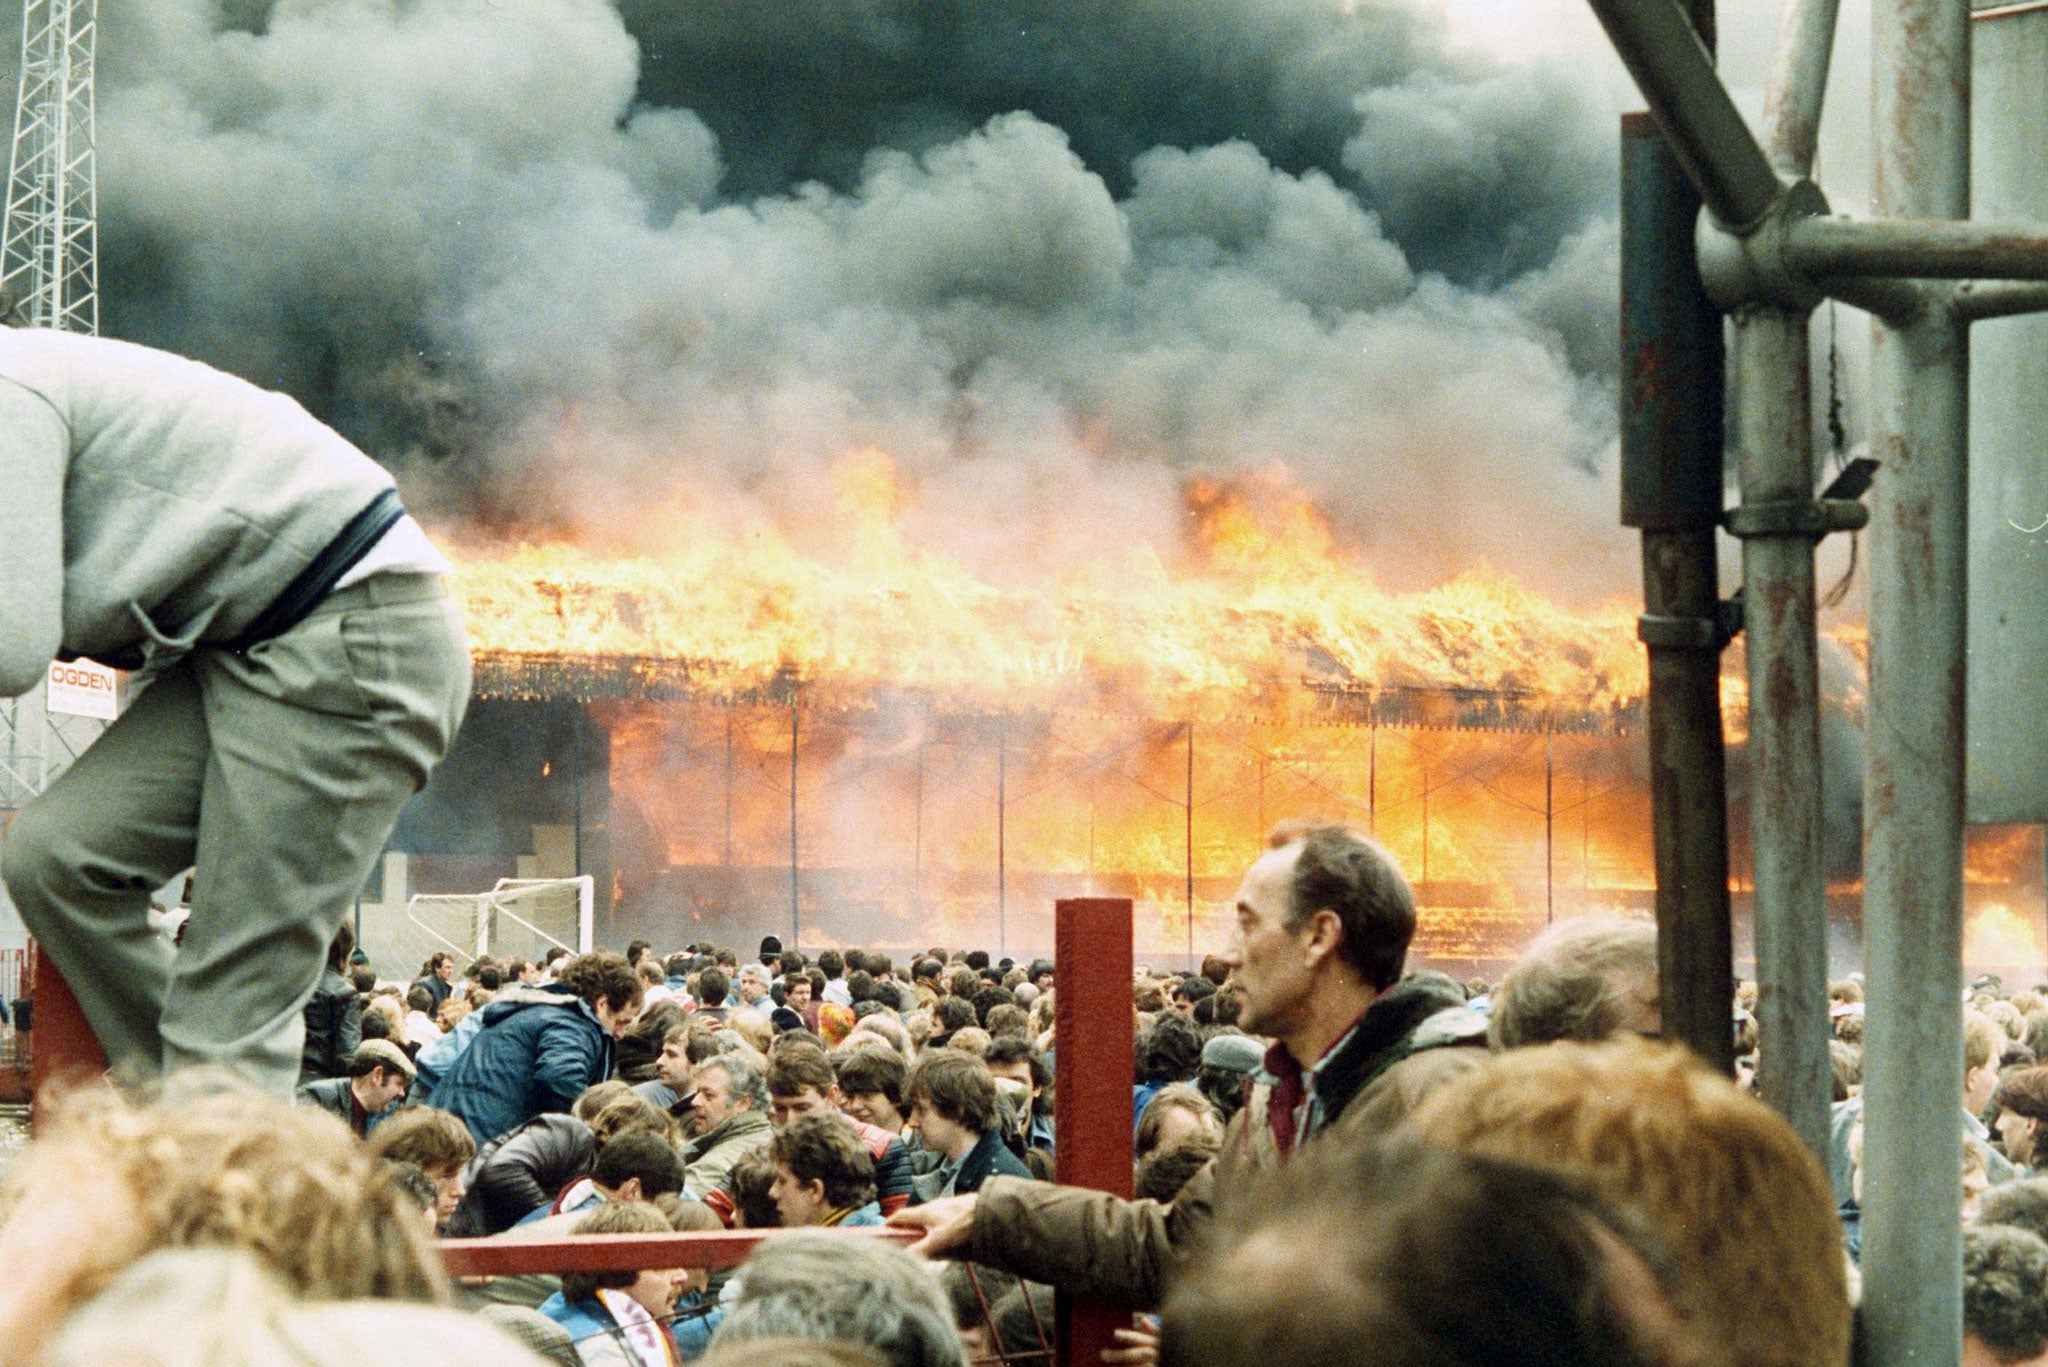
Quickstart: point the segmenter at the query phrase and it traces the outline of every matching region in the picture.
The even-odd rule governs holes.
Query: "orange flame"
[[[1443,961],[1506,958],[1547,914],[1645,909],[1650,885],[1647,798],[1629,746],[1608,736],[1545,734],[1561,712],[1625,708],[1646,686],[1630,606],[1577,613],[1483,567],[1423,593],[1388,592],[1281,470],[1234,483],[1194,479],[1184,490],[1186,545],[1166,548],[1129,540],[1037,587],[1000,586],[906,534],[907,492],[887,454],[862,449],[833,466],[830,515],[817,527],[794,529],[683,498],[649,519],[636,545],[609,552],[573,543],[467,546],[453,582],[478,650],[512,656],[684,660],[705,685],[690,703],[610,703],[597,712],[611,740],[612,834],[625,901],[708,918],[796,898],[807,918],[869,941],[923,943],[935,935],[1046,948],[1049,898],[1094,892],[1132,895],[1141,905],[1140,952],[1210,951],[1223,943],[1236,880],[1271,821],[1317,813],[1373,829],[1418,884],[1425,908],[1419,947]],[[1471,690],[1511,700],[1517,732],[1384,728],[1316,703],[1388,689]],[[801,679],[804,719],[773,700],[772,684]],[[920,701],[908,720],[875,701],[907,691]]]
[[[889,456],[863,449],[835,464],[833,513],[825,530],[802,540],[758,517],[735,523],[705,502],[679,502],[658,519],[660,550],[615,555],[572,544],[467,547],[453,581],[478,649],[516,654],[651,657],[699,662],[735,691],[790,674],[855,691],[894,686],[925,690],[946,706],[988,712],[1089,706],[1168,718],[1281,708],[1303,682],[1497,690],[1602,706],[1641,695],[1646,673],[1627,607],[1577,614],[1483,568],[1424,593],[1396,594],[1377,587],[1367,567],[1340,551],[1319,511],[1278,473],[1246,487],[1197,480],[1185,494],[1194,533],[1185,549],[1126,543],[1036,589],[999,588],[955,560],[910,543],[896,514],[902,490]]]

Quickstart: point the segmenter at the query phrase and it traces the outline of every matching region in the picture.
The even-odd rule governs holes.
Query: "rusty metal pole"
[[[1544,761],[1545,765],[1544,780],[1545,797],[1544,802],[1546,877],[1546,926],[1555,922],[1554,837],[1555,810],[1554,797],[1554,731],[1547,730],[1545,736]]]
[[[1006,722],[999,730],[997,811],[998,901],[998,926],[999,956],[1006,952],[1007,892],[1007,727]]]
[[[799,808],[799,782],[800,684],[792,688],[790,707],[789,835],[792,932],[791,948],[796,949],[800,940],[800,876],[798,812]]]
[[[1865,799],[1865,922],[1869,1004],[1865,1073],[1864,1330],[1868,1362],[1878,1365],[1957,1361],[1962,1341],[1958,1167],[1961,1155],[1963,762],[1967,551],[1967,330],[1940,299],[1931,296],[1920,316],[1902,324],[1875,323],[1873,453],[1881,463],[1872,489],[1869,707]],[[1885,0],[1873,13],[1874,210],[1890,218],[1959,220],[1969,216],[1970,27],[1966,0]]]
[[[1825,889],[1822,850],[1814,531],[1776,518],[1777,510],[1808,509],[1815,498],[1807,314],[1766,305],[1747,305],[1736,313],[1737,416],[1734,423],[1743,507],[1731,525],[1744,535],[1745,624],[1750,705],[1749,756],[1759,1035],[1758,1091],[1783,1114],[1818,1157],[1827,1154],[1830,1085]]]
[[[1660,980],[1664,1035],[1684,1042],[1719,1071],[1731,1071],[1733,982],[1724,747],[1719,686],[1721,657],[1727,638],[1721,618],[1716,539],[1723,503],[1723,364],[1722,315],[1704,293],[1693,244],[1700,199],[1652,118],[1633,113],[1622,120],[1622,522],[1642,533],[1644,609],[1638,628],[1649,659],[1648,719]],[[1549,836],[1550,736],[1546,735],[1546,832]]]
[[[54,1080],[75,1082],[107,1071],[108,1059],[80,1004],[53,962],[31,944],[28,968],[28,993],[33,1003],[31,1010],[30,1076],[36,1121],[40,1122],[45,1101],[45,1084]]]
[[[1060,899],[1055,908],[1055,1039],[1060,1042],[1055,1103],[1057,1181],[1130,1198],[1132,1191],[1131,1135],[1133,1120],[1134,1041],[1132,1028],[1133,904],[1129,898]],[[1104,1350],[1115,1346],[1113,1330],[1130,1325],[1130,1312],[1096,1299],[1059,1294],[1057,1362],[1077,1367],[1094,1367]]]
[[[1190,973],[1197,967],[1194,956],[1194,869],[1193,846],[1194,783],[1195,779],[1194,724],[1191,719],[1186,725],[1186,767],[1184,845],[1186,881],[1185,885],[1187,925],[1186,930],[1186,946]]]

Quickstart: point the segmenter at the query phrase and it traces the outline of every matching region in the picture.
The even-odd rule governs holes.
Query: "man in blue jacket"
[[[905,1088],[910,1128],[917,1131],[924,1147],[939,1157],[942,1163],[935,1171],[914,1179],[912,1204],[975,1192],[992,1176],[1032,1177],[1030,1170],[1005,1145],[999,1125],[995,1081],[982,1059],[962,1051],[943,1049],[929,1052],[911,1072]]]
[[[601,951],[579,957],[557,971],[554,983],[543,987],[509,989],[481,1010],[482,1025],[466,1048],[447,1065],[425,1100],[428,1104],[451,1112],[466,1123],[480,1146],[545,1112],[568,1112],[580,1092],[611,1075],[614,1039],[632,1026],[642,1004],[642,984],[636,971],[619,955]]]

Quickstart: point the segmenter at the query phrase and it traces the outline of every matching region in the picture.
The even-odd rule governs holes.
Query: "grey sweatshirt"
[[[127,343],[61,332],[0,328],[0,470],[8,494],[0,502],[0,697],[32,688],[60,652],[133,668],[172,658],[198,643],[233,640],[392,480],[388,473],[289,399],[185,358]]]

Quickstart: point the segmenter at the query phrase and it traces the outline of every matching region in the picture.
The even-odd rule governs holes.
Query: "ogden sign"
[[[48,668],[46,706],[50,712],[94,718],[111,721],[118,715],[119,677],[116,669],[80,659],[69,663],[53,662]]]

